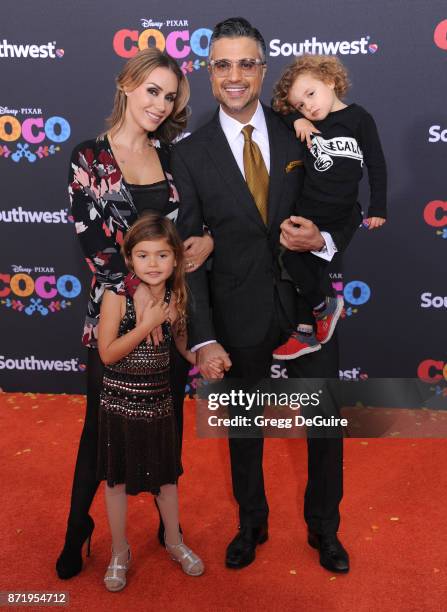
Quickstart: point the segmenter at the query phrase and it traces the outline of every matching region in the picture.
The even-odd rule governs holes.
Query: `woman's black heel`
[[[56,570],[60,579],[68,579],[73,577],[80,573],[83,564],[82,553],[82,548],[85,542],[87,542],[87,556],[90,556],[91,544],[91,538],[95,525],[93,519],[87,514],[86,521],[79,526],[75,526],[69,525],[66,536],[64,547],[56,563]]]

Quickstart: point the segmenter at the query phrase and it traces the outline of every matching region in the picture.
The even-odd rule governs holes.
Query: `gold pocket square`
[[[295,168],[303,165],[303,161],[301,160],[295,160],[288,163],[285,169],[286,173],[288,173],[292,171]]]

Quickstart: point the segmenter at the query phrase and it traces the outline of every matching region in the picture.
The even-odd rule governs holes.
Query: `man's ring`
[[[187,263],[187,267],[190,268],[194,267],[194,263],[190,261]]]

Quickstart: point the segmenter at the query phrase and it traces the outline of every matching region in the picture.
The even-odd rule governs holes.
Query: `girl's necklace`
[[[165,293],[165,288],[158,296],[154,295],[154,294],[150,287],[148,285],[149,292],[153,300],[158,301],[164,299]]]

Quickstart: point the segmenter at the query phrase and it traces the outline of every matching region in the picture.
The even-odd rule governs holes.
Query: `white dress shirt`
[[[245,175],[243,159],[244,139],[242,129],[247,125],[253,126],[252,139],[259,147],[268,172],[270,175],[270,151],[267,126],[262,106],[259,101],[257,108],[250,121],[246,123],[242,123],[226,114],[224,110],[220,106],[219,117],[220,124],[229,144],[236,162],[245,180]]]

